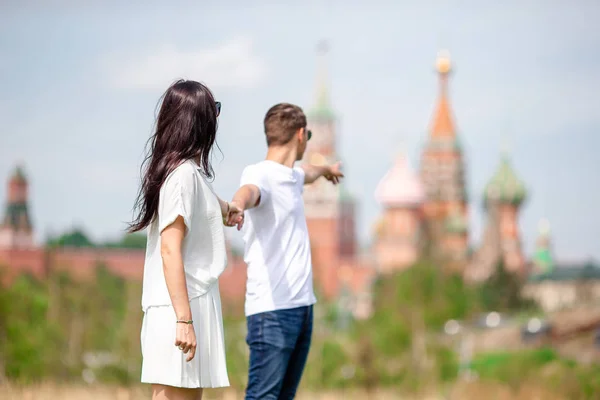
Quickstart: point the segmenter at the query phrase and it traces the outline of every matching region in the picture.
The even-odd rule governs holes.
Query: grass
[[[500,400],[568,400],[538,385],[525,384],[513,391],[505,385],[491,382],[456,383],[444,391],[446,395],[438,394],[425,394],[418,396],[402,396],[399,392],[392,390],[379,390],[369,393],[359,390],[311,392],[302,392],[298,394],[297,400],[361,400],[365,399],[372,400],[478,400],[483,399]],[[150,388],[146,386],[139,386],[128,388],[109,386],[94,386],[43,384],[26,387],[21,387],[6,385],[0,387],[0,398],[8,400],[52,400],[56,399],[69,400],[144,400],[150,399]],[[243,400],[243,393],[230,389],[206,390],[203,400]]]
[[[10,385],[0,386],[0,398],[8,400],[83,400],[146,400],[151,398],[149,386],[139,386],[128,388],[109,386],[59,385],[53,384],[44,384],[26,387],[8,386]],[[331,400],[338,399],[351,400],[366,399],[397,400],[402,398],[393,391],[379,391],[369,394],[359,391],[352,391],[329,391],[318,393],[305,392],[298,394],[297,400]],[[230,389],[216,389],[214,390],[206,390],[203,399],[208,400],[243,400],[243,393]]]

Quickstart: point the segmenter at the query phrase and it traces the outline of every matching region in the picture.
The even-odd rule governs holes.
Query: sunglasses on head
[[[221,111],[221,102],[217,101],[216,100],[215,104],[217,112],[217,116],[219,116]]]

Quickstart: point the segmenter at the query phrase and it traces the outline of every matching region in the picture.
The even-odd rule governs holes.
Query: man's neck
[[[297,152],[295,148],[284,146],[272,146],[268,148],[266,159],[281,164],[292,169],[297,158]]]

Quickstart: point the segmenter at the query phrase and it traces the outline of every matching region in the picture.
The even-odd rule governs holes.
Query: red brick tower
[[[424,209],[428,234],[433,243],[435,252],[444,256],[451,264],[462,267],[467,259],[468,255],[468,227],[467,218],[468,214],[467,197],[464,174],[465,169],[461,145],[457,135],[451,112],[448,91],[448,81],[451,70],[450,58],[447,54],[441,53],[437,60],[436,66],[439,76],[439,82],[440,90],[437,104],[430,130],[428,141],[422,155],[421,168],[421,180],[424,186],[426,198]]]
[[[28,209],[28,183],[21,167],[17,167],[8,182],[7,189],[8,196],[5,210],[5,214],[0,227],[0,248],[7,249],[27,249],[33,247],[33,231]]]
[[[351,196],[340,185],[336,186],[321,178],[313,184],[306,187],[304,193],[305,209],[311,242],[313,266],[314,273],[317,284],[325,296],[330,298],[336,295],[339,289],[338,267],[342,258],[353,258],[355,251],[355,203]],[[318,165],[335,163],[339,160],[336,147],[336,118],[329,99],[327,72],[325,61],[327,50],[327,44],[323,42],[318,46],[318,59],[316,97],[316,103],[307,111],[308,125],[313,134],[303,160],[308,163]]]

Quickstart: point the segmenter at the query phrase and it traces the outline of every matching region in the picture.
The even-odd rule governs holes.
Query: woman
[[[136,203],[137,217],[130,225],[130,233],[149,228],[143,283],[142,305],[144,313],[141,340],[143,360],[141,381],[152,384],[154,399],[201,399],[202,388],[230,386],[225,361],[224,339],[218,279],[226,265],[226,252],[223,225],[241,225],[243,218],[236,207],[221,200],[214,192],[208,180],[214,176],[210,161],[211,151],[215,142],[220,103],[215,101],[209,89],[198,82],[179,80],[170,87],[163,96],[154,134],[151,138],[151,150],[145,161],[149,162],[143,176],[141,189]]]

